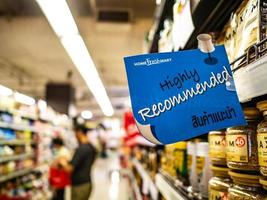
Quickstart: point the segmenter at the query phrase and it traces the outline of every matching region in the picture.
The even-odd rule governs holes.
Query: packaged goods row
[[[189,199],[208,199],[212,200],[219,199],[227,199],[231,200],[238,199],[262,199],[267,198],[266,184],[267,182],[267,166],[266,162],[267,158],[267,134],[266,122],[267,110],[267,100],[257,102],[255,107],[244,107],[243,111],[247,122],[247,126],[242,126],[230,127],[226,129],[217,131],[212,131],[207,135],[187,141],[180,142],[166,146],[148,147],[141,146],[133,148],[133,155],[139,162],[150,177],[154,183],[157,177],[159,173],[168,180],[174,181],[171,185],[179,187],[178,193],[181,193]]]

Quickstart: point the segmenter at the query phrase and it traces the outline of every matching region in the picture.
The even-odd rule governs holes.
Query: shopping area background
[[[266,53],[267,8],[266,1],[260,0],[127,0],[123,1],[117,0],[0,0],[0,191],[0,200],[24,200],[75,199],[110,200],[261,200],[267,199],[267,131],[266,118],[267,114]],[[144,138],[137,129],[132,112],[123,57],[145,53],[168,52],[198,48],[197,36],[202,33],[210,33],[214,45],[224,45],[232,70],[238,97],[243,109],[248,126],[228,127],[222,130],[215,130],[195,138],[168,145],[155,145]],[[179,116],[169,123],[177,123]],[[205,120],[200,118],[200,124]]]

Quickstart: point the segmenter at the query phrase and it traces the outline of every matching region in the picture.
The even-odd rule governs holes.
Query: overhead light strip
[[[59,38],[67,53],[85,81],[88,87],[91,91],[105,116],[112,116],[114,112],[112,105],[109,99],[104,86],[101,80],[97,71],[94,63],[82,38],[79,33],[77,26],[71,13],[66,1],[64,0],[36,0],[45,15],[51,26]]]

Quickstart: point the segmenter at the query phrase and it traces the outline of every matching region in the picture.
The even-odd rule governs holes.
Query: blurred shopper
[[[60,163],[59,164],[59,160],[64,160],[65,162],[69,162],[71,157],[71,155],[68,149],[64,146],[63,141],[61,138],[54,138],[52,142],[54,155],[54,159],[50,167],[49,181],[51,186],[53,189],[53,200],[64,200],[65,187],[69,185],[70,185],[70,173],[64,170]]]
[[[107,135],[106,128],[101,122],[96,128],[97,133],[98,131],[98,136],[100,147],[100,156],[103,158],[107,158]]]
[[[91,173],[91,169],[96,157],[97,152],[93,145],[90,143],[87,135],[88,129],[87,129],[83,126],[80,125],[76,127],[75,132],[77,139],[79,143],[79,146],[75,151],[72,161],[69,163],[64,160],[61,160],[61,163],[65,170],[71,172],[72,190],[71,192],[72,200],[88,200],[92,190]]]

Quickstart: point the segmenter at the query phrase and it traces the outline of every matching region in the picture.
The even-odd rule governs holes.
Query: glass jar
[[[227,129],[226,138],[226,148],[227,166],[232,169],[247,171],[258,171],[259,169],[258,163],[257,144],[257,133],[256,135],[258,121],[259,117],[259,110],[255,108],[244,108],[244,114],[247,122],[247,126],[240,126],[232,127]]]
[[[227,199],[228,194],[228,190],[232,185],[232,181],[228,173],[229,169],[230,168],[222,167],[211,166],[211,170],[213,171],[213,177],[210,179],[209,184],[209,200]]]
[[[258,157],[260,169],[260,172],[265,176],[267,176],[267,101],[262,101],[257,104],[257,108],[262,112],[263,112],[264,120],[259,123],[257,130],[257,134],[258,150]]]
[[[265,178],[260,178],[260,182],[265,190],[267,190],[267,179]]]
[[[209,154],[212,164],[215,165],[226,166],[226,143],[225,134],[225,130],[221,130],[219,131],[213,131],[209,132],[209,137],[208,135],[209,143]]]
[[[261,185],[259,181],[260,176],[256,175],[237,173],[238,172],[229,171],[229,174],[233,180],[234,184],[232,188],[231,186],[228,191],[228,200],[264,200],[267,196],[265,191],[263,190]]]

